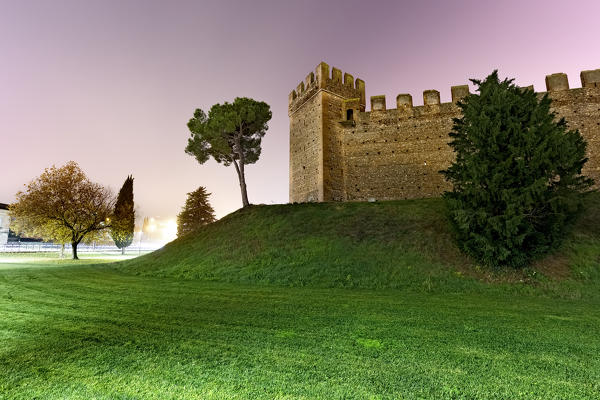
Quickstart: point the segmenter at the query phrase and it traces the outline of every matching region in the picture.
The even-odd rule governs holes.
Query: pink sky
[[[0,1],[0,143],[2,167],[0,202],[11,202],[20,188],[50,165],[76,160],[91,178],[118,191],[127,174],[133,174],[139,215],[170,217],[177,215],[188,193],[203,184],[212,193],[211,202],[220,217],[242,206],[235,169],[211,162],[201,165],[183,152],[189,135],[186,125],[195,108],[209,109],[211,105],[245,95],[271,104],[273,115],[259,162],[246,168],[251,203],[283,203],[288,201],[288,131],[287,94],[322,60],[366,81],[367,96],[385,94],[391,108],[398,93],[412,93],[415,105],[422,104],[422,90],[439,89],[443,101],[450,101],[450,86],[467,83],[468,78],[483,78],[494,69],[524,85],[534,84],[536,91],[545,90],[544,76],[556,72],[568,73],[571,87],[580,87],[579,71],[600,68],[600,1],[351,1],[124,1]]]

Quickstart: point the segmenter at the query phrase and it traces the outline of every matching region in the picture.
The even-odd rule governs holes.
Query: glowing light
[[[171,219],[166,222],[162,230],[163,230],[163,238],[166,240],[170,241],[175,239],[177,235],[177,224],[175,220]]]
[[[160,216],[145,218],[145,225],[143,228],[143,240],[147,243],[161,246],[173,240],[177,237],[177,223],[175,218],[161,218]]]

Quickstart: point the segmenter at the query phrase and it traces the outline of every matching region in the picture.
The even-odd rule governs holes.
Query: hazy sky
[[[201,165],[183,152],[189,135],[186,125],[195,108],[207,109],[213,104],[245,96],[270,103],[273,113],[259,162],[246,169],[251,203],[282,203],[288,201],[288,172],[289,154],[287,102],[289,92],[322,60],[366,81],[367,96],[385,94],[391,108],[398,93],[412,93],[415,105],[422,104],[422,90],[439,89],[443,101],[450,100],[450,86],[467,83],[468,78],[481,78],[497,68],[502,76],[515,77],[517,83],[545,91],[544,76],[556,72],[568,73],[571,87],[580,87],[579,71],[600,68],[600,1],[382,1],[148,1],[59,1],[0,0],[0,202],[12,202],[16,191],[50,165],[75,160],[92,179],[118,191],[127,174],[133,174],[139,214],[167,217],[177,215],[188,193],[200,185],[207,186],[219,217],[242,206],[235,169],[211,162]]]

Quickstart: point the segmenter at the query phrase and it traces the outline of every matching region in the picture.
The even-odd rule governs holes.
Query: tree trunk
[[[246,186],[245,180],[244,165],[241,161],[239,167],[236,160],[233,160],[234,165],[236,169],[236,171],[238,175],[241,192],[243,207],[247,207],[249,204]]]
[[[63,243],[61,244],[60,257],[61,259],[64,258],[65,244]]]
[[[78,242],[72,242],[72,251],[74,261],[79,259],[77,253],[77,248]]]
[[[240,167],[241,171],[240,180],[240,184],[242,199],[243,205],[244,207],[249,206],[249,202],[247,192],[246,182],[245,181],[244,164],[241,164]]]
[[[123,255],[125,255],[125,247],[123,247],[121,248],[122,254]]]

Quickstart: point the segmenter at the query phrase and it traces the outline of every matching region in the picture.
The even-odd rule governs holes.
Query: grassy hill
[[[193,235],[176,240],[157,252],[116,265],[123,271],[140,275],[248,283],[262,283],[297,286],[378,288],[416,287],[431,290],[438,288],[445,291],[488,286],[483,282],[529,282],[536,286],[553,287],[557,281],[578,282],[599,277],[598,265],[600,258],[600,196],[595,194],[588,199],[586,211],[578,221],[568,239],[549,256],[523,271],[495,271],[478,265],[461,253],[457,248],[446,220],[442,199],[432,199],[367,203],[324,203],[253,206],[233,213]]]
[[[93,264],[110,260],[44,260],[22,255],[0,256],[0,399],[508,399],[600,399],[600,198],[595,195],[567,241],[556,252],[526,271],[495,273],[475,265],[456,250],[445,222],[440,200],[406,201],[402,202],[257,206],[234,213],[193,236],[176,241],[156,253],[113,264]]]

